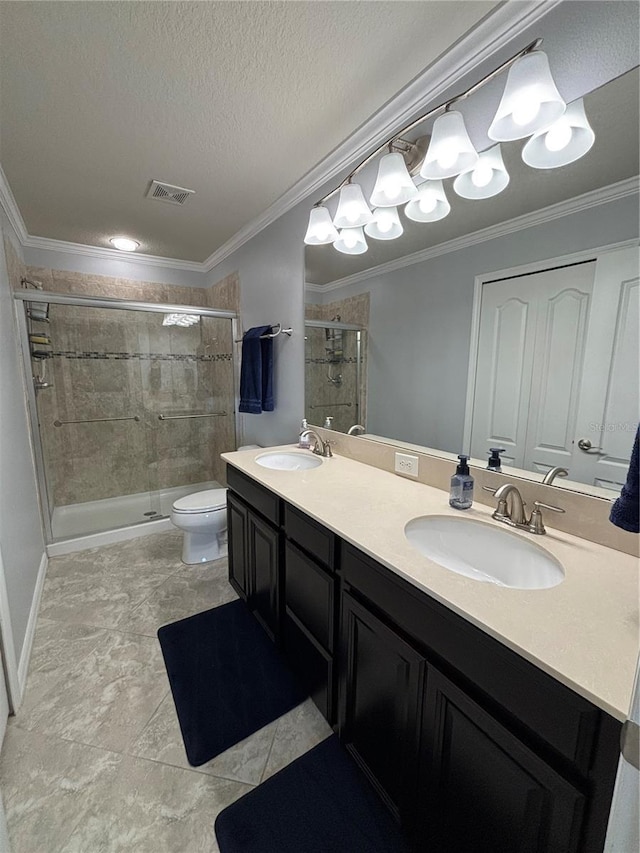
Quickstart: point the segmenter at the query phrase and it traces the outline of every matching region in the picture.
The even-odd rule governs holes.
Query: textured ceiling
[[[0,160],[30,235],[106,247],[113,234],[128,234],[141,242],[140,252],[201,262],[270,205],[405,85],[496,6],[497,2],[403,2],[320,2],[0,2]],[[152,178],[197,190],[184,208],[154,202],[143,197]]]

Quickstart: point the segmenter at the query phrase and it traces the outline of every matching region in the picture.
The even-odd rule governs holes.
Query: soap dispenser
[[[487,469],[496,472],[502,472],[501,464],[500,453],[505,452],[505,448],[490,448],[490,455],[488,460]]]
[[[306,418],[303,418],[301,422],[300,435],[298,445],[299,448],[306,449],[310,449],[310,440],[309,436],[302,437],[303,432],[308,429],[308,423]]]
[[[458,455],[460,462],[457,467],[456,472],[451,479],[449,505],[454,508],[459,509],[467,509],[472,506],[473,496],[474,481],[469,471],[468,462],[468,456],[464,455]]]

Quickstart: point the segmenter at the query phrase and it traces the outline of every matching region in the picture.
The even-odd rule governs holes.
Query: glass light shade
[[[340,191],[338,207],[333,223],[336,228],[354,228],[362,226],[366,224],[372,220],[372,214],[367,204],[359,184],[353,184],[351,183],[344,186]]]
[[[322,206],[313,207],[310,212],[308,228],[304,240],[305,244],[312,245],[320,245],[332,243],[338,238],[338,231],[333,225],[329,211],[326,207]]]
[[[418,197],[407,204],[404,210],[406,216],[415,222],[431,222],[440,220],[447,216],[451,209],[442,184],[441,180],[425,181],[418,188]]]
[[[125,237],[120,236],[116,237],[110,238],[110,241],[115,248],[122,251],[127,251],[129,252],[134,251],[138,248],[140,244],[136,241],[132,239]]]
[[[456,193],[463,198],[472,199],[483,199],[497,195],[506,188],[510,180],[503,161],[500,143],[480,154],[478,162],[474,168],[459,175],[455,180],[453,186]]]
[[[334,243],[334,248],[342,253],[347,254],[357,255],[365,253],[368,247],[363,231],[363,227],[356,227],[354,228],[344,228],[340,231],[338,239]]]
[[[434,123],[430,144],[424,161],[420,170],[420,176],[429,179],[442,179],[454,176],[474,166],[478,159],[478,155],[473,146],[467,132],[462,114],[456,111],[449,111],[440,116]]]
[[[391,240],[401,236],[404,230],[396,207],[382,207],[374,209],[373,214],[373,221],[364,226],[364,232],[369,236],[375,239],[382,240]]]
[[[523,161],[532,168],[549,169],[564,166],[578,159],[588,152],[594,143],[595,135],[589,123],[585,113],[583,99],[578,99],[570,104],[564,114],[552,125],[534,135],[525,145],[522,152]]]
[[[417,190],[408,171],[402,154],[398,152],[391,152],[382,157],[379,164],[377,179],[370,200],[371,205],[375,207],[393,207],[411,200],[417,196]]]
[[[497,141],[508,141],[524,138],[552,124],[564,113],[566,106],[555,85],[549,67],[548,58],[543,51],[533,51],[521,57],[511,66],[501,101],[488,132],[489,137]]]

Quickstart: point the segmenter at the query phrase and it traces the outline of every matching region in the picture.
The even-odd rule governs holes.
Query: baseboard
[[[30,611],[18,667],[19,699],[21,704],[24,694],[35,633],[37,620],[42,596],[48,563],[48,556],[45,551],[42,556],[39,568]]]
[[[115,529],[72,538],[50,544],[46,547],[49,557],[61,556],[78,551],[123,541],[160,532],[164,532],[176,529],[168,517],[157,520]]]

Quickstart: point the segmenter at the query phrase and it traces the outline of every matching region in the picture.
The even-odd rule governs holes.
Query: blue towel
[[[271,325],[250,328],[243,336],[241,366],[239,412],[259,414],[263,411],[274,411],[273,388],[273,339],[261,336],[271,333]]]
[[[621,495],[614,503],[610,515],[610,521],[615,525],[629,532],[640,533],[640,452],[639,448],[640,438],[640,424],[636,435],[630,462],[629,470],[626,482],[621,491]]]

